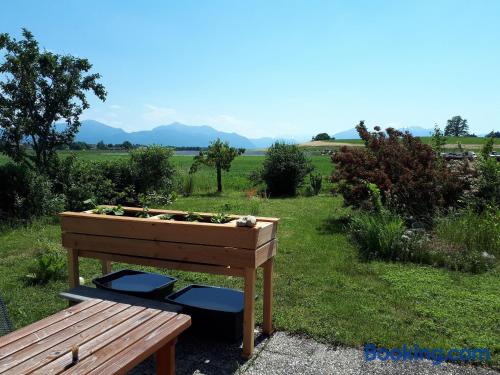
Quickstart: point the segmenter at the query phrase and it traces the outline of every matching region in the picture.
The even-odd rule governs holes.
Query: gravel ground
[[[459,365],[447,363],[435,365],[430,361],[406,362],[382,362],[378,360],[369,362],[365,361],[362,350],[351,348],[333,348],[310,339],[281,332],[278,332],[268,339],[258,335],[255,353],[251,360],[245,361],[240,357],[241,345],[225,343],[187,335],[182,336],[177,345],[176,366],[178,375],[196,374],[217,375],[233,374],[256,375],[291,375],[295,374],[306,375],[336,374],[343,375],[371,374],[376,375],[412,375],[416,374],[431,375],[500,375],[500,372],[486,368]],[[133,370],[130,375],[142,375],[155,374],[154,360],[150,358]]]

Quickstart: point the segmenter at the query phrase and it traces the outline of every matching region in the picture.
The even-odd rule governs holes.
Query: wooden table
[[[84,213],[67,212],[61,213],[62,244],[68,252],[69,287],[73,288],[79,286],[79,257],[98,259],[102,262],[102,274],[111,273],[111,262],[117,262],[188,271],[239,277],[244,279],[243,357],[248,358],[253,354],[254,346],[256,275],[259,268],[263,268],[263,334],[272,334],[273,263],[277,250],[276,232],[279,219],[275,218],[257,217],[257,226],[253,228],[244,228],[236,227],[235,223],[228,223],[221,226],[203,223],[172,223],[151,218],[147,219],[93,214],[89,211]],[[183,212],[157,209],[150,210],[150,214],[179,214]],[[132,212],[141,212],[139,208],[124,208]]]
[[[165,311],[98,299],[92,299],[76,305],[0,338],[0,374],[73,374],[124,374],[151,355],[156,352],[157,374],[175,374],[175,344],[178,336],[191,325],[190,316]],[[73,365],[71,349],[76,344],[79,349],[79,361]]]

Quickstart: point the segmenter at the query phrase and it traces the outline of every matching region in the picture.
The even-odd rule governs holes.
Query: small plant
[[[45,284],[52,280],[59,280],[65,278],[66,264],[66,259],[61,251],[56,248],[53,244],[48,244],[43,249],[38,251],[32,264],[29,268],[30,274],[27,275],[28,281],[33,284]]]
[[[151,216],[150,211],[149,213],[149,208],[146,206],[144,206],[142,210],[136,214],[136,217],[141,218],[150,218]]]
[[[317,195],[320,193],[322,185],[322,175],[319,173],[311,173],[309,176],[310,180],[310,184],[312,191],[315,194],[313,195]]]
[[[188,197],[192,195],[194,190],[194,176],[193,174],[189,174],[185,176],[184,177],[182,183],[183,183],[182,190],[182,192],[183,196]]]
[[[89,199],[84,201],[84,205],[92,207],[92,212],[95,214],[106,215],[123,216],[125,212],[124,211],[121,205],[118,205],[114,207],[109,207],[97,205],[93,199]]]
[[[193,212],[188,212],[185,216],[185,220],[189,222],[199,222],[203,220],[202,216],[197,213]]]
[[[161,220],[174,220],[174,215],[170,214],[164,214],[157,217]]]
[[[230,221],[231,221],[231,217],[228,215],[224,213],[219,213],[211,217],[211,223],[222,224],[226,223]]]

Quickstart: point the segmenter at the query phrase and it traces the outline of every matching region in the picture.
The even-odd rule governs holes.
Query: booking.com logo
[[[445,361],[456,362],[477,362],[490,361],[490,351],[485,348],[473,348],[451,349],[447,351],[439,348],[421,348],[417,345],[410,346],[404,345],[399,348],[390,348],[378,347],[373,344],[364,344],[364,356],[366,361],[372,361],[377,359],[381,361],[414,361],[427,359],[432,361],[434,365],[438,365]]]

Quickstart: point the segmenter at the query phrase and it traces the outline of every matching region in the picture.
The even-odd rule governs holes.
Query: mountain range
[[[134,144],[139,144],[146,145],[155,144],[167,146],[177,146],[206,147],[210,142],[219,138],[224,141],[228,141],[232,147],[236,147],[250,149],[269,147],[277,139],[269,137],[251,139],[238,134],[219,131],[207,125],[197,126],[193,126],[177,123],[159,126],[152,129],[143,131],[127,132],[122,129],[113,127],[97,121],[91,120],[83,120],[80,129],[74,140],[84,142],[91,144],[95,144],[101,141],[107,144],[117,144],[128,141]],[[295,142],[292,140],[286,140],[284,141]],[[64,127],[64,123],[58,126]]]

